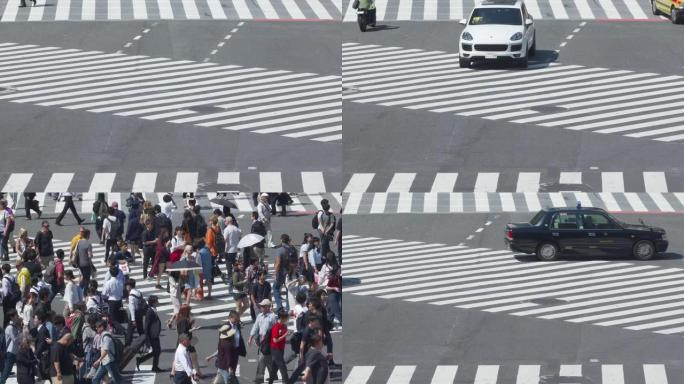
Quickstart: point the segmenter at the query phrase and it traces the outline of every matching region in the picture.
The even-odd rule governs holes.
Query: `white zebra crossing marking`
[[[434,193],[439,192],[452,192],[454,188],[456,181],[457,181],[458,173],[437,173],[436,175],[430,191]]]
[[[666,177],[664,172],[643,172],[643,178],[647,193],[648,192],[668,192]]]
[[[621,172],[602,172],[602,190],[606,192],[624,192],[625,190],[624,186],[623,173]]]
[[[516,189],[516,192],[538,192],[541,174],[540,172],[520,172]]]
[[[303,182],[304,192],[309,194],[326,192],[323,174],[322,172],[301,172]]]
[[[148,17],[147,11],[146,0],[141,1],[133,1],[133,15],[135,19],[147,19]],[[114,8],[119,15],[120,19],[120,5],[119,0],[114,0],[116,5]]]
[[[477,192],[496,192],[498,183],[499,173],[495,172],[483,172],[478,174],[475,184],[474,191]]]
[[[260,175],[260,184],[264,190],[264,191],[269,192],[283,192],[282,179],[281,172],[261,172]]]
[[[516,384],[538,384],[540,381],[540,375],[541,365],[521,365],[519,367]]]
[[[37,21],[42,20],[45,8],[44,5],[40,7],[31,7],[28,19],[30,21]]]
[[[437,366],[434,374],[431,381],[431,384],[451,384],[454,382],[456,375],[458,371],[458,366],[449,366],[443,365],[441,366]]]
[[[644,374],[645,384],[666,384],[668,383],[666,371],[664,364],[643,364],[643,370]]]
[[[81,19],[84,20],[95,20],[96,2],[94,1],[87,1],[82,3],[82,10]],[[41,18],[37,19],[38,20],[42,19],[42,15],[41,14]]]
[[[149,172],[145,173],[136,173],[132,188],[132,191],[141,192],[154,192],[158,174],[155,172]]]
[[[395,366],[386,384],[409,384],[414,373],[416,366]]]
[[[174,192],[193,192],[197,191],[199,173],[195,172],[178,172],[175,183]]]
[[[344,189],[344,192],[354,192],[354,193],[367,191],[375,175],[374,173],[354,173]]]
[[[210,10],[212,18],[215,19],[227,19],[227,15],[225,13],[221,4],[220,0],[207,0],[207,4]]]
[[[107,18],[110,20],[121,20],[121,0],[108,0],[107,7]],[[133,6],[134,6],[133,10],[134,18],[147,18],[147,12],[145,4],[145,0],[138,2],[134,2]],[[137,9],[138,5],[136,4],[141,4],[143,5],[142,9]]]
[[[387,189],[387,192],[407,192],[409,191],[414,180],[416,175],[415,173],[395,173]]]
[[[217,184],[232,184],[236,185],[240,184],[240,173],[238,172],[219,172],[218,176],[217,177]]]
[[[25,191],[33,175],[32,173],[12,173],[5,184],[2,189],[3,192],[10,192],[19,193]]]
[[[561,172],[560,174],[559,183],[562,184],[582,184],[582,173],[580,172]]]
[[[496,384],[498,376],[499,369],[499,365],[479,365],[475,377],[474,384]]]
[[[95,173],[91,182],[90,186],[88,190],[90,192],[109,192],[111,191],[116,177],[116,173]]]
[[[68,20],[70,15],[69,15],[71,3],[71,0],[58,0],[56,7],[55,20],[58,21],[63,21]]]
[[[161,19],[173,19],[174,15],[170,0],[157,0],[158,7],[159,13]]]
[[[188,19],[199,19],[200,17],[199,12],[196,5],[194,0],[182,0],[182,3],[187,20]]]

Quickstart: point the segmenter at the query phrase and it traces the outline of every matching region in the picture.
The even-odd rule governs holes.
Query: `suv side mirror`
[[[461,19],[459,22],[459,24],[464,25],[468,24],[467,23],[466,19]]]
[[[533,23],[533,19],[529,18],[525,20],[525,25],[528,26],[532,25]]]

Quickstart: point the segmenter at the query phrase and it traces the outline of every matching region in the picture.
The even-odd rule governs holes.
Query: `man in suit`
[[[33,210],[38,214],[38,218],[41,218],[42,212],[39,206],[39,202],[35,198],[37,193],[24,193],[25,202],[25,206],[26,216],[27,220],[31,220],[31,215],[30,211]]]
[[[138,369],[140,364],[152,357],[153,359],[152,372],[161,372],[165,371],[159,368],[159,359],[161,352],[160,338],[161,326],[161,322],[157,312],[156,306],[158,302],[158,298],[154,295],[150,295],[148,298],[148,309],[144,318],[145,328],[145,333],[152,348],[152,352],[140,357],[136,357],[136,365]]]
[[[42,310],[36,310],[34,317],[34,322],[36,326],[32,332],[35,332],[34,339],[35,337],[35,355],[38,362],[38,367],[39,369],[38,374],[39,378],[45,380],[49,379],[50,351],[50,345],[47,341],[47,339],[51,339],[50,331],[48,329],[46,323],[48,320],[48,313]]]
[[[83,223],[86,219],[81,219],[77,212],[76,208],[73,202],[73,194],[70,192],[65,192],[59,196],[64,200],[64,204],[63,208],[61,212],[56,219],[56,224],[61,226],[61,220],[65,217],[66,213],[70,210],[76,219],[79,225]]]

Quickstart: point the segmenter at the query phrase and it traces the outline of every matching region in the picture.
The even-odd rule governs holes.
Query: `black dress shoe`
[[[26,7],[26,5],[24,4],[18,6],[21,8]]]
[[[55,222],[56,225],[61,226],[62,226],[61,222]]]
[[[151,372],[160,373],[168,371],[166,369],[162,369],[157,367],[153,367]]]
[[[42,211],[38,211],[38,218],[41,218],[43,212]]]
[[[87,220],[83,219],[80,219],[82,220],[78,220],[78,224],[80,225]]]

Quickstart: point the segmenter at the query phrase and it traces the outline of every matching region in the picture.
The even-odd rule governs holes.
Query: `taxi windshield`
[[[522,19],[520,10],[515,8],[476,8],[473,12],[469,24],[472,25],[487,25],[491,24],[508,25],[522,25]]]

